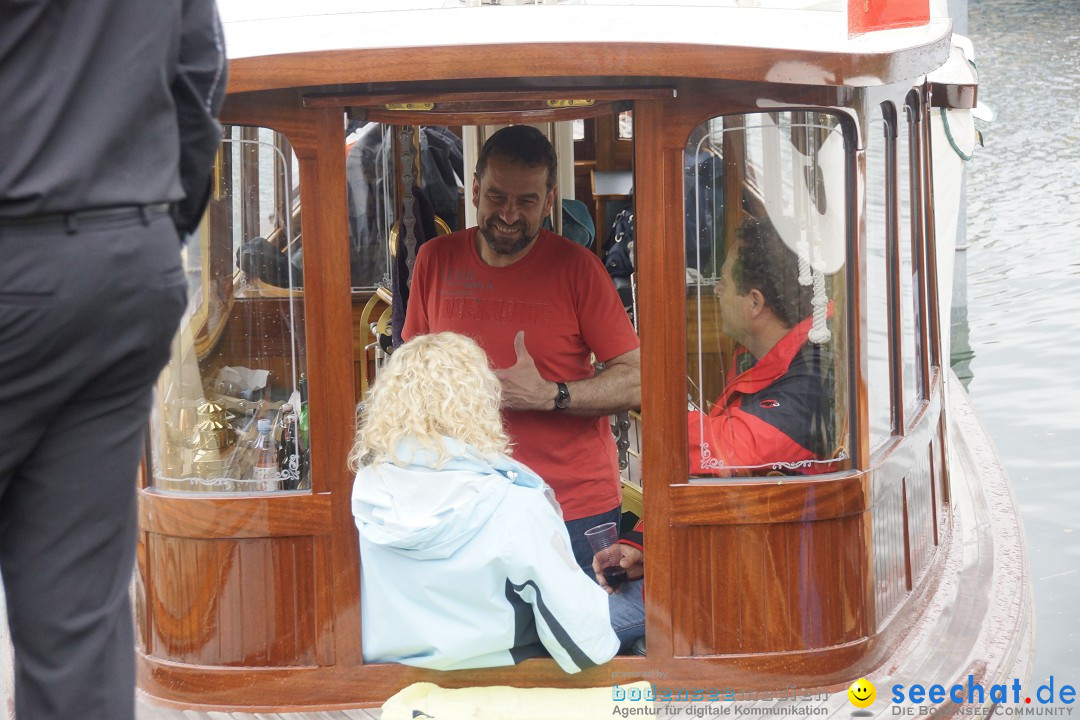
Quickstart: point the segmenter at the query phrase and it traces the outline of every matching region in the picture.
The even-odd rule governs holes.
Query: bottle
[[[309,419],[308,398],[308,381],[306,375],[302,373],[298,380],[300,399],[300,406],[298,412],[298,427],[301,452],[308,452],[310,448]]]
[[[298,417],[291,404],[287,403],[281,406],[280,423],[280,445],[278,453],[278,463],[283,489],[288,490],[296,490],[304,473],[304,466],[303,459],[299,445],[298,422]]]
[[[272,424],[270,419],[263,418],[257,421],[258,435],[253,446],[253,477],[254,481],[252,489],[256,491],[272,491],[281,489],[281,479],[278,460],[278,447],[271,434]]]

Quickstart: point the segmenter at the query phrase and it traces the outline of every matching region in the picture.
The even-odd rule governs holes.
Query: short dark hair
[[[744,295],[755,288],[761,292],[766,306],[789,328],[793,327],[812,313],[813,285],[802,285],[799,281],[799,264],[797,255],[786,246],[768,220],[750,217],[746,219],[736,231],[737,243],[737,255],[732,267],[732,277],[739,295]]]
[[[475,169],[477,176],[482,176],[490,157],[497,156],[516,164],[531,168],[536,167],[544,167],[548,169],[547,188],[549,192],[555,185],[557,174],[557,158],[553,147],[545,135],[536,128],[526,125],[513,125],[499,130],[490,136],[480,150]]]

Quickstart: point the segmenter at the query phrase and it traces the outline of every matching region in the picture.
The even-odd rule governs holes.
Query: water
[[[974,403],[1001,453],[1019,501],[1027,538],[1036,608],[1037,638],[1032,680],[1041,682],[1053,674],[1057,682],[1080,683],[1080,361],[1080,51],[1080,4],[1075,0],[970,0],[968,29],[975,46],[980,78],[980,100],[991,105],[998,116],[990,126],[983,125],[987,143],[968,165],[968,315],[974,377],[969,386]]]

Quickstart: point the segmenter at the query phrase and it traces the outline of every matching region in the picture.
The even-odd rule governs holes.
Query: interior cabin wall
[[[617,213],[632,201],[630,196],[616,197],[606,197],[595,193],[594,172],[633,171],[633,139],[620,136],[621,113],[612,113],[584,120],[585,139],[575,143],[575,183],[578,199],[586,203],[593,214],[597,230],[596,247],[599,254]]]
[[[298,368],[306,368],[306,340],[305,325],[299,324],[293,325],[288,321],[292,312],[304,313],[305,304],[302,298],[245,298],[234,302],[217,346],[219,353],[215,362],[221,365],[249,363],[258,368],[269,370],[273,379],[291,378],[294,360]],[[211,376],[216,368],[208,367],[206,375]],[[293,354],[294,346],[296,351],[295,359]]]

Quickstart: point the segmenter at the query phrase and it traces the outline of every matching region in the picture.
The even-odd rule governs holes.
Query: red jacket
[[[729,382],[707,416],[695,410],[689,413],[690,475],[732,475],[761,474],[772,470],[803,473],[828,471],[832,464],[816,462],[830,459],[837,441],[835,429],[833,358],[829,345],[820,346],[806,341],[813,319],[807,318],[794,327],[764,356]]]

